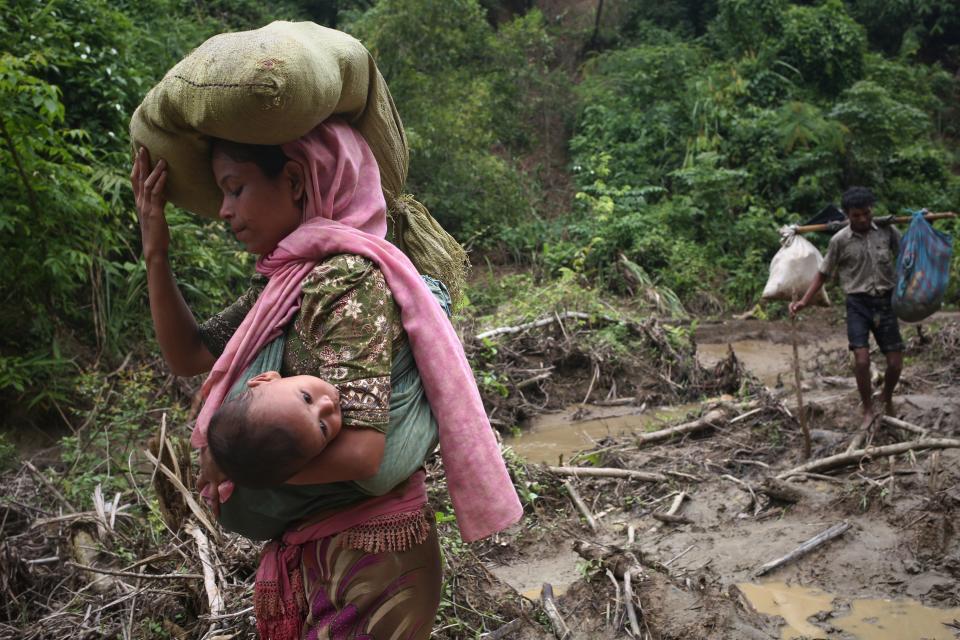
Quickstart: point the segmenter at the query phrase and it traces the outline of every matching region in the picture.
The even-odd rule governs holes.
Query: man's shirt
[[[820,267],[820,272],[829,278],[839,276],[841,286],[846,295],[864,293],[876,296],[892,291],[896,284],[895,266],[900,242],[900,232],[892,225],[880,229],[875,223],[871,223],[871,227],[866,233],[856,233],[848,225],[832,237],[824,260]]]

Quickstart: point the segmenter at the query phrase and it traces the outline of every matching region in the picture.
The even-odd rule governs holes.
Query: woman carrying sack
[[[261,638],[280,639],[305,637],[428,638],[439,602],[441,578],[438,545],[432,516],[427,512],[424,473],[419,470],[382,497],[345,496],[341,483],[369,478],[381,464],[390,423],[391,366],[399,343],[408,345],[436,421],[447,482],[463,539],[469,543],[514,524],[523,513],[485,414],[474,379],[454,329],[409,258],[387,239],[387,201],[381,179],[387,173],[361,131],[373,127],[324,114],[323,121],[293,141],[267,147],[219,141],[201,128],[182,132],[188,146],[204,138],[210,175],[222,194],[218,212],[249,251],[258,255],[257,270],[264,282],[209,322],[198,325],[179,292],[168,261],[169,234],[163,212],[167,191],[183,193],[190,185],[169,185],[176,167],[161,157],[152,169],[148,151],[138,151],[132,176],[140,220],[153,320],[163,354],[174,372],[184,376],[211,371],[204,385],[205,402],[191,440],[201,451],[201,481],[216,510],[233,513],[235,522],[254,521],[265,513],[283,523],[282,529],[264,549],[256,579],[255,610]],[[213,412],[262,349],[284,333],[286,338],[281,375],[316,374],[339,387],[344,428],[308,469],[308,485],[294,485],[258,504],[256,495],[234,496],[206,453],[206,427]],[[425,211],[409,200],[393,196],[394,230],[415,247],[419,270],[429,272],[430,255],[438,257],[434,271],[450,273],[450,240],[435,223],[423,223]],[[150,144],[140,108],[131,126],[135,144]],[[176,151],[176,139],[151,147],[156,152]]]

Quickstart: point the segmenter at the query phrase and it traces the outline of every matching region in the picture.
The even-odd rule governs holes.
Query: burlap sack
[[[211,171],[209,136],[245,143],[280,144],[299,138],[331,115],[342,115],[363,134],[379,163],[384,193],[390,205],[399,196],[407,175],[408,147],[402,125],[388,88],[368,50],[350,35],[307,22],[295,23],[277,21],[257,30],[217,35],[209,39],[171,69],[147,95],[132,117],[130,130],[133,147],[146,146],[153,161],[163,158],[168,162],[167,198],[179,207],[216,218],[222,198]]]

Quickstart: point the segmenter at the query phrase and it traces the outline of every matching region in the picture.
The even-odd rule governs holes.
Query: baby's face
[[[252,388],[249,409],[253,418],[269,424],[283,424],[302,445],[305,460],[318,455],[341,430],[341,415],[338,390],[325,381],[314,376],[295,376],[283,378],[276,372],[266,372],[251,379],[248,384]]]

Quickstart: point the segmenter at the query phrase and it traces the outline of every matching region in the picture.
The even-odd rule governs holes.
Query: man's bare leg
[[[888,352],[886,355],[887,366],[884,378],[884,385],[881,398],[883,403],[885,415],[895,417],[895,411],[893,403],[893,393],[901,375],[903,363],[903,354],[900,350],[895,352]]]
[[[875,417],[872,400],[872,385],[871,380],[869,348],[858,348],[853,350],[854,360],[854,370],[858,389],[863,409],[863,417],[862,428],[867,428],[873,421]]]

